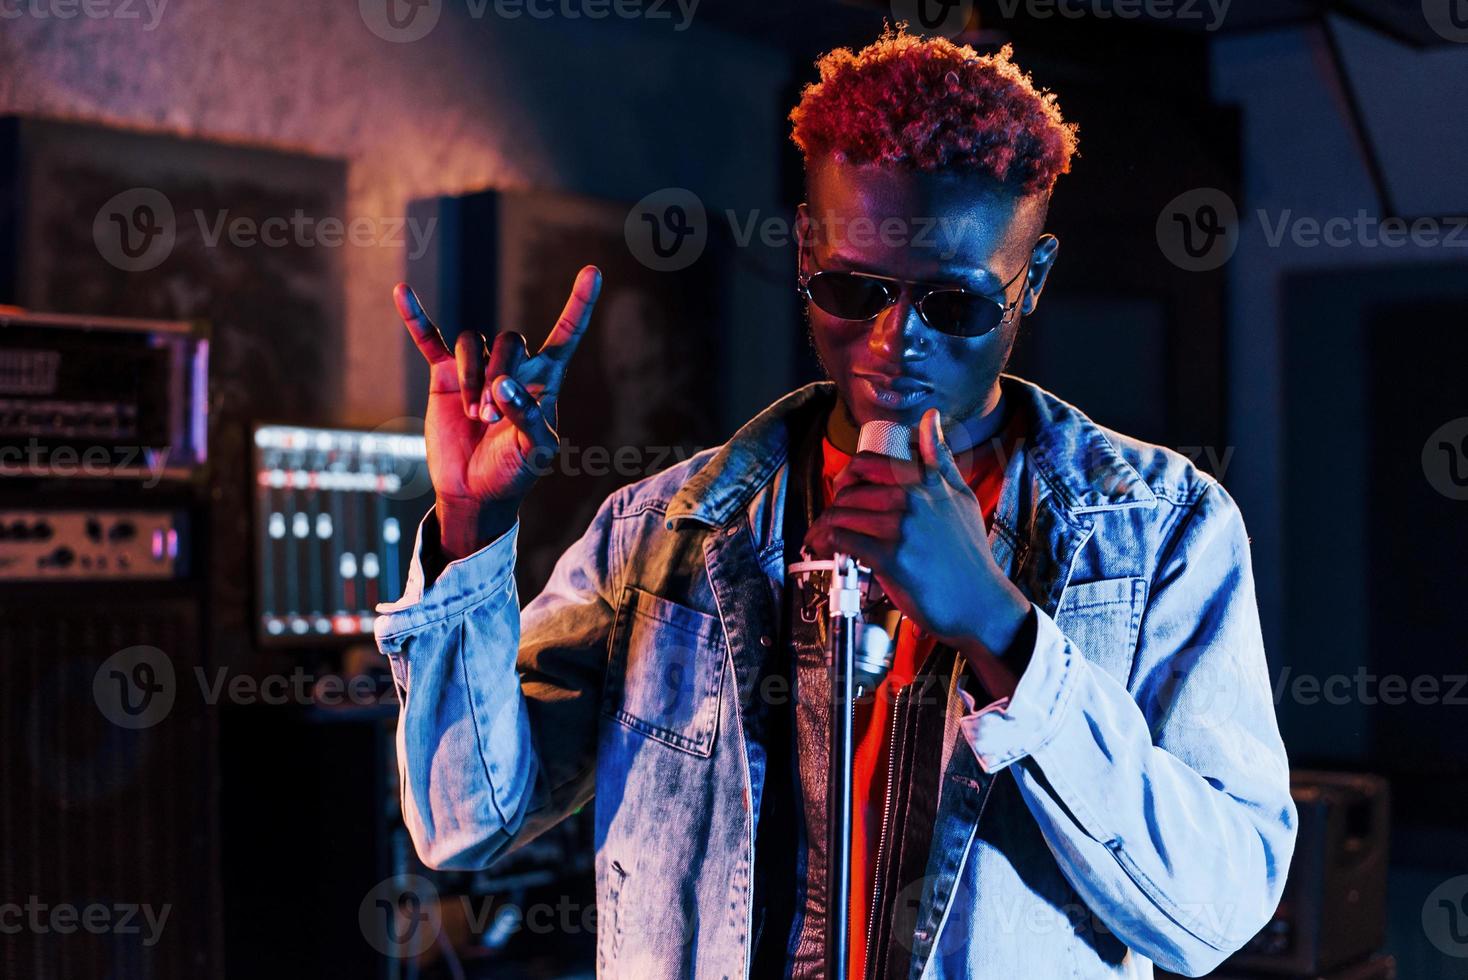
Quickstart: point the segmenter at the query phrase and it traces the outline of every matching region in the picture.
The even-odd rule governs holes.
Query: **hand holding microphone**
[[[1010,582],[993,557],[981,507],[963,477],[944,437],[937,408],[923,415],[917,434],[917,460],[912,459],[910,428],[874,421],[863,425],[857,453],[835,480],[833,499],[808,530],[803,544],[811,554],[823,559],[838,553],[850,555],[871,569],[879,585],[895,606],[925,632],[971,656],[981,653],[1003,653],[1019,631],[1029,611],[1029,600]]]

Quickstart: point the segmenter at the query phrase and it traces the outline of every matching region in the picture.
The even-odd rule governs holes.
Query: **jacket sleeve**
[[[536,836],[591,799],[597,723],[613,609],[610,590],[613,495],[603,503],[581,538],[561,555],[544,590],[521,611],[513,572],[519,523],[475,554],[447,564],[432,584],[423,583],[422,551],[425,540],[436,547],[438,528],[432,511],[421,523],[403,598],[380,607],[374,630],[379,648],[389,660],[400,703],[396,741],[403,817],[419,856],[429,868],[471,870],[485,867],[508,848]]]
[[[1187,514],[1154,578],[1141,627],[1131,687],[1134,693],[1088,661],[1048,614],[1038,608],[1035,648],[1012,698],[964,716],[960,724],[986,773],[1009,768],[1065,876],[1092,912],[1126,945],[1170,971],[1196,977],[1208,972],[1265,926],[1279,903],[1294,846],[1297,816],[1291,797],[1286,755],[1277,726],[1257,610],[1246,530],[1236,506],[1221,486],[1212,483]]]

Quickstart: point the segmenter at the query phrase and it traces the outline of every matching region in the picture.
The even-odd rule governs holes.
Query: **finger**
[[[876,511],[843,507],[833,505],[822,511],[819,521],[831,527],[855,531],[873,538],[892,542],[899,539],[902,517],[900,513],[885,511]]]
[[[425,312],[416,294],[406,282],[396,284],[393,294],[395,305],[419,350],[430,364],[437,364],[453,359],[441,333]]]
[[[834,494],[831,505],[880,512],[904,512],[907,504],[907,491],[900,487],[859,482],[847,484],[840,492]]]
[[[522,435],[521,445],[522,453],[528,458],[538,447],[555,447],[557,437],[549,425],[539,404],[520,383],[508,375],[500,375],[491,382],[491,395],[498,411],[514,425]]]
[[[477,419],[479,415],[479,404],[485,377],[486,346],[484,337],[476,332],[467,330],[460,333],[455,342],[455,357],[463,410],[468,417]]]
[[[942,428],[939,409],[933,408],[924,413],[919,426],[919,448],[924,467],[924,482],[935,487],[941,481],[954,488],[963,487],[965,483]]]
[[[491,347],[485,373],[486,378],[496,378],[502,375],[515,375],[518,368],[529,357],[524,336],[516,331],[505,331],[496,335]],[[500,414],[494,404],[489,386],[488,385],[478,404],[480,418],[486,422],[498,421]]]
[[[887,542],[848,529],[822,524],[813,525],[804,542],[805,547],[818,559],[828,559],[838,552],[855,557],[859,562],[876,571],[880,571],[886,567],[885,556],[889,547]]]
[[[598,267],[587,265],[580,270],[561,314],[538,354],[546,355],[552,363],[553,369],[547,381],[547,388],[556,391],[570,359],[585,333],[592,311],[601,291],[602,275]]]
[[[833,481],[833,493],[855,482],[866,482],[883,485],[900,486],[912,485],[921,481],[921,466],[917,462],[900,460],[870,452],[862,452],[853,457]]]

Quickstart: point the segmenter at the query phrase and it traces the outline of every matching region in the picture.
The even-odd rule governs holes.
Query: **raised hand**
[[[430,476],[435,489],[442,548],[449,557],[463,557],[492,540],[512,525],[520,503],[538,476],[547,471],[557,449],[557,402],[568,364],[586,329],[601,287],[601,273],[593,265],[581,268],[560,317],[539,351],[530,357],[523,334],[511,331],[498,333],[491,348],[482,334],[466,330],[457,337],[453,353],[409,286],[400,282],[393,292],[397,309],[431,371],[425,431]]]

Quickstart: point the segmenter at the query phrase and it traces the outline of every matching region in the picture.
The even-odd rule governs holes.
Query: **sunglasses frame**
[[[870,322],[894,305],[901,296],[900,286],[912,287],[913,294],[913,306],[922,322],[929,328],[947,336],[969,339],[985,336],[1010,321],[1023,298],[1023,293],[1008,305],[988,294],[953,286],[936,286],[929,283],[867,273],[816,269],[815,273],[804,273],[802,257],[797,281],[797,292],[828,315],[851,322]],[[872,281],[880,287],[885,297],[885,304],[869,317],[858,319],[843,317],[824,308],[811,295],[809,284],[820,275],[843,275]],[[922,306],[931,295],[954,292],[979,297],[992,303],[1001,310],[1001,317],[991,327],[979,333],[967,334],[946,330],[931,322]],[[1033,260],[1033,251],[1024,266],[1001,287],[1001,295],[1007,295],[1008,289],[1029,270]]]

